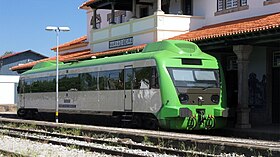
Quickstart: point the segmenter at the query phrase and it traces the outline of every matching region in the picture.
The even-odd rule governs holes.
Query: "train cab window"
[[[198,69],[194,69],[178,68],[169,68],[168,70],[173,81],[175,86],[178,87],[197,88],[219,88],[219,70]]]

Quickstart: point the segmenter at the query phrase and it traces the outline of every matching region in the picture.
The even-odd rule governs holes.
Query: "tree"
[[[7,51],[1,56],[4,56],[9,55],[14,53],[11,51]]]

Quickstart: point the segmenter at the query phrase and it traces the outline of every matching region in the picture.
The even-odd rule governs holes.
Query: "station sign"
[[[111,41],[109,41],[109,49],[122,47],[126,46],[133,45],[133,37],[129,37],[127,38],[119,39]]]

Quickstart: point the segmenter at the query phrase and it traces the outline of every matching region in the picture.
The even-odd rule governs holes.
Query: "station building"
[[[17,87],[19,80],[19,76],[17,72],[13,71],[10,70],[11,67],[25,64],[36,60],[40,60],[46,57],[38,53],[31,50],[25,50],[27,51],[17,52],[1,56],[0,59],[0,110],[4,111],[3,107],[4,108],[9,108],[8,104],[9,105],[13,105],[16,104],[17,100]]]
[[[133,0],[129,1],[117,0],[88,0],[82,4],[79,8],[85,10],[87,15],[87,35],[66,43],[59,46],[60,50],[60,61],[82,60],[107,56],[141,52],[147,43],[170,39],[193,41],[205,52],[213,55],[220,60],[224,71],[227,84],[228,106],[230,109],[230,121],[233,126],[239,128],[249,128],[253,125],[276,124],[280,124],[280,14],[280,0],[167,0]],[[13,67],[12,70],[18,71],[32,68],[39,61]],[[54,57],[45,60],[54,60]]]

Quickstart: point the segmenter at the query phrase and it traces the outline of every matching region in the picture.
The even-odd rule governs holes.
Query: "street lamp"
[[[58,87],[59,73],[59,65],[58,67],[59,59],[59,33],[60,31],[64,31],[65,32],[70,31],[70,28],[68,27],[59,27],[51,26],[47,26],[45,30],[50,31],[55,31],[56,33],[56,40],[57,44],[56,55],[56,110],[55,115],[56,123],[58,123],[58,107],[59,109],[58,100],[59,100],[58,95],[58,89],[59,85]]]

